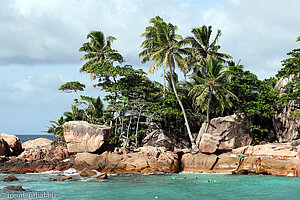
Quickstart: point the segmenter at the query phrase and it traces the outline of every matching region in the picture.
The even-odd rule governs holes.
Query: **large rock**
[[[50,145],[46,145],[48,146],[41,146],[29,148],[26,148],[17,158],[21,160],[28,161],[56,161],[63,160],[69,157],[69,153],[66,147],[60,146],[55,147]]]
[[[5,140],[8,146],[8,150],[7,154],[10,156],[15,156],[19,155],[22,151],[22,147],[21,144],[20,139],[14,135],[9,135],[5,133],[2,133],[1,136],[2,139]]]
[[[149,133],[148,133],[146,137],[142,140],[143,146],[164,147],[165,147],[169,150],[173,151],[175,149],[184,149],[188,148],[189,144],[186,141],[177,139],[177,138],[172,137],[166,133],[166,132],[161,129],[156,129]]]
[[[300,103],[293,100],[284,103],[280,104],[280,111],[275,115],[273,119],[273,123],[276,135],[279,142],[290,142],[297,139],[300,139],[300,118],[295,118],[291,113],[296,110],[300,108]],[[288,77],[284,77],[279,79],[274,88],[279,91],[280,96],[284,94],[290,93],[294,92],[287,89],[283,87],[290,82],[295,78],[299,78],[300,76],[300,72],[295,74]]]
[[[6,176],[3,180],[3,181],[7,182],[18,181],[18,180],[14,175],[10,174]]]
[[[63,126],[63,132],[65,140],[67,144],[68,151],[71,153],[76,152],[76,153],[87,152],[94,152],[98,150],[104,143],[104,142],[108,140],[111,130],[111,128],[107,126],[103,125],[94,125],[84,121],[69,121],[71,122],[66,122]]]
[[[241,163],[237,171],[240,170],[245,170],[250,173],[261,174],[279,175],[286,176],[300,176],[300,160],[297,154],[298,154],[297,149],[293,147],[288,143],[283,143],[279,144],[275,142],[274,144],[270,144],[251,146],[247,146],[238,148],[233,150],[233,153],[237,155],[242,155],[246,158],[243,158]]]
[[[6,141],[4,139],[0,138],[0,156],[4,155],[2,156],[4,156],[8,154],[8,148],[9,148]]]
[[[49,178],[49,181],[65,181],[73,179],[72,178],[72,176],[59,176],[55,177]]]
[[[105,166],[106,162],[106,156],[107,152],[106,152],[102,154],[96,154],[88,153],[84,152],[86,153],[77,153],[75,156],[75,163],[77,164],[81,164],[90,166],[94,166],[96,168],[103,168]]]
[[[188,154],[184,154],[181,161],[182,163],[182,167],[184,172],[193,172],[198,173],[207,172],[211,171],[218,160],[218,158],[216,155],[212,154],[213,155],[208,155],[200,153],[196,154],[186,153]]]
[[[230,173],[232,171],[237,169],[238,168],[241,161],[241,158],[237,157],[231,157],[231,153],[225,153],[218,156],[218,160],[215,166],[214,166],[212,170],[219,173]]]
[[[28,149],[35,148],[49,147],[53,141],[49,139],[43,138],[38,138],[36,139],[27,141],[22,144],[22,148],[26,150]]]
[[[163,147],[142,147],[135,150],[135,152],[130,152],[126,154],[120,154],[112,152],[105,152],[100,155],[89,153],[77,153],[75,159],[75,165],[83,165],[85,168],[87,165],[92,169],[96,169],[103,172],[108,173],[161,173],[159,172],[167,173],[165,172],[172,173],[179,171],[178,157],[176,153],[168,151]]]
[[[281,159],[289,159],[297,157],[297,149],[294,149],[290,144],[286,143],[279,144],[277,143],[269,143],[269,144],[250,146],[246,146],[235,149],[233,151],[234,154],[238,154],[243,155],[247,157],[277,157]]]
[[[208,129],[207,133],[205,133],[205,128],[206,130],[207,122],[203,123],[196,140],[196,144],[201,152],[206,153],[214,153],[218,150],[232,150],[232,149],[250,144],[252,140],[251,134],[248,132],[250,123],[249,119],[243,114],[235,114],[230,116],[214,118],[210,121],[210,125]]]
[[[95,176],[97,173],[94,171],[90,169],[86,168],[82,170],[79,175],[83,177],[88,177]]]
[[[6,186],[8,187],[4,187],[3,189],[11,191],[24,191],[26,190],[21,187],[23,186]]]

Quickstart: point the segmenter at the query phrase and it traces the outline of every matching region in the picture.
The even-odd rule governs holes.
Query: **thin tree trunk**
[[[121,123],[121,133],[123,133],[124,127],[124,123],[123,114],[122,112]],[[121,114],[121,111],[120,112]]]
[[[126,141],[126,148],[129,144],[129,132],[132,119],[132,115],[131,114],[130,118],[127,130]]]
[[[81,99],[78,93],[77,92],[76,90],[75,92],[78,98],[78,102],[79,104],[82,108],[87,117],[88,120],[89,116],[87,112],[80,102],[80,98]],[[92,123],[92,120],[91,121]]]
[[[141,111],[140,109],[138,116],[136,129],[135,140],[135,147],[137,147],[137,139],[139,124],[140,119]]]
[[[176,97],[180,106],[184,117],[185,123],[188,133],[188,135],[190,139],[192,146],[192,151],[197,151],[197,148],[193,137],[191,133],[187,117],[185,111],[184,107],[178,95],[175,84],[173,76],[173,72],[174,73],[172,68],[170,64],[169,67],[170,65],[171,78],[172,86]]]
[[[209,115],[210,109],[210,100],[208,103],[206,113],[207,111],[207,125],[205,131],[206,134],[207,132],[209,127],[210,121]]]
[[[165,97],[166,88],[165,77],[165,70],[163,70],[163,97]]]

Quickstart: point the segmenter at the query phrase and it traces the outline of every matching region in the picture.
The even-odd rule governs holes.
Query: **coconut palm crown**
[[[217,33],[214,39],[210,43],[212,32],[212,26],[208,26],[204,25],[202,27],[194,28],[193,28],[191,32],[194,36],[189,36],[185,38],[182,42],[184,44],[190,46],[186,48],[186,51],[188,51],[190,55],[186,58],[189,64],[190,68],[193,67],[195,72],[195,63],[200,62],[209,55],[212,56],[216,57],[221,60],[223,61],[226,59],[232,58],[231,56],[225,53],[217,52],[221,49],[220,45],[217,45],[217,42],[221,35],[221,30],[217,30]]]
[[[209,126],[210,120],[209,115],[212,109],[212,103],[214,104],[214,108],[220,109],[220,111],[224,111],[224,108],[229,108],[233,105],[229,97],[237,98],[232,92],[225,88],[225,83],[230,80],[229,68],[223,65],[221,61],[215,57],[208,56],[205,60],[204,58],[205,66],[197,66],[200,63],[196,63],[196,65],[199,69],[197,73],[190,75],[194,82],[194,85],[189,94],[193,96],[196,105],[200,107],[202,111],[206,110],[207,118],[207,126],[205,132],[207,132]]]
[[[164,97],[165,95],[165,75],[166,67],[169,67],[171,78],[172,86],[174,93],[181,108],[188,134],[192,145],[192,149],[196,151],[196,147],[193,136],[192,136],[189,125],[185,110],[177,92],[174,80],[174,77],[176,64],[185,75],[187,71],[187,66],[185,60],[181,55],[184,53],[184,49],[181,48],[179,42],[183,38],[178,34],[176,34],[177,26],[172,25],[171,23],[167,23],[161,18],[158,16],[151,19],[150,22],[151,26],[148,26],[145,31],[141,36],[145,38],[141,46],[143,49],[139,55],[142,59],[141,63],[145,63],[149,61],[154,61],[152,65],[149,70],[148,74],[154,74],[161,66],[163,67],[164,87]]]
[[[89,71],[89,67],[97,63],[105,64],[110,63],[112,63],[116,61],[120,63],[120,64],[125,61],[124,60],[122,56],[118,51],[111,48],[111,46],[112,42],[116,40],[116,38],[112,36],[108,36],[106,39],[102,31],[92,31],[87,35],[87,39],[90,39],[90,41],[83,44],[79,49],[80,52],[85,52],[85,54],[80,57],[79,61],[83,60],[87,60],[87,62],[80,68],[80,72],[87,72]],[[91,73],[91,79],[94,79],[95,77],[93,73]]]

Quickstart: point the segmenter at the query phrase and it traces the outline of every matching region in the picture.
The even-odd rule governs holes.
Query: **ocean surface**
[[[56,138],[54,135],[48,134],[47,135],[45,134],[41,135],[15,135],[20,138],[21,143],[23,143],[29,140],[33,140],[39,138],[46,138],[51,140],[55,140]]]
[[[7,175],[0,172],[0,199],[35,199],[86,200],[92,199],[101,200],[145,200],[158,199],[165,200],[199,200],[213,199],[224,200],[228,199],[241,200],[252,199],[275,200],[279,199],[288,200],[300,199],[300,177],[286,177],[274,176],[252,175],[245,176],[239,175],[207,174],[188,174],[184,173],[176,174],[154,175],[133,175],[109,176],[109,180],[97,181],[90,178],[86,178],[78,177],[75,173],[73,180],[62,182],[51,182],[47,179],[58,175],[53,173],[31,174],[14,174],[20,180],[16,182],[3,182],[2,180]],[[52,140],[56,139],[54,135],[47,135],[17,135],[20,139],[22,143],[26,141],[38,138],[47,138]],[[10,185],[21,186],[27,191],[21,192],[16,192],[4,190],[2,188]],[[210,179],[217,182],[206,182]],[[65,175],[69,175],[67,171]]]
[[[0,189],[0,199],[58,199],[69,200],[67,199],[80,200],[96,199],[105,200],[154,200],[152,199],[172,200],[220,199],[237,200],[242,199],[249,200],[253,199],[274,200],[278,199],[289,200],[300,199],[300,177],[294,177],[267,176],[259,175],[247,175],[249,176],[237,175],[205,174],[183,174],[153,175],[144,175],[110,176],[108,180],[98,181],[94,182],[90,179],[86,178],[74,178],[78,180],[73,180],[65,182],[51,182],[47,179],[56,175],[50,174],[15,174],[19,181],[9,183],[0,181],[1,188],[10,185],[20,185],[27,190],[24,192],[13,192]],[[4,178],[5,174],[0,174],[0,180]],[[216,180],[216,182],[207,182],[208,179]]]

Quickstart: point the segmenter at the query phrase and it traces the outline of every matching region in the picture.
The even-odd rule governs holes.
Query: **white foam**
[[[70,168],[68,169],[63,172],[65,176],[66,175],[78,175],[79,174],[76,169],[72,168]]]
[[[95,174],[98,175],[102,173],[96,170],[91,170],[97,173]]]
[[[57,174],[61,172],[59,171],[55,170],[57,171],[53,170],[49,170],[51,171],[47,171],[38,173],[25,173],[28,174]]]

